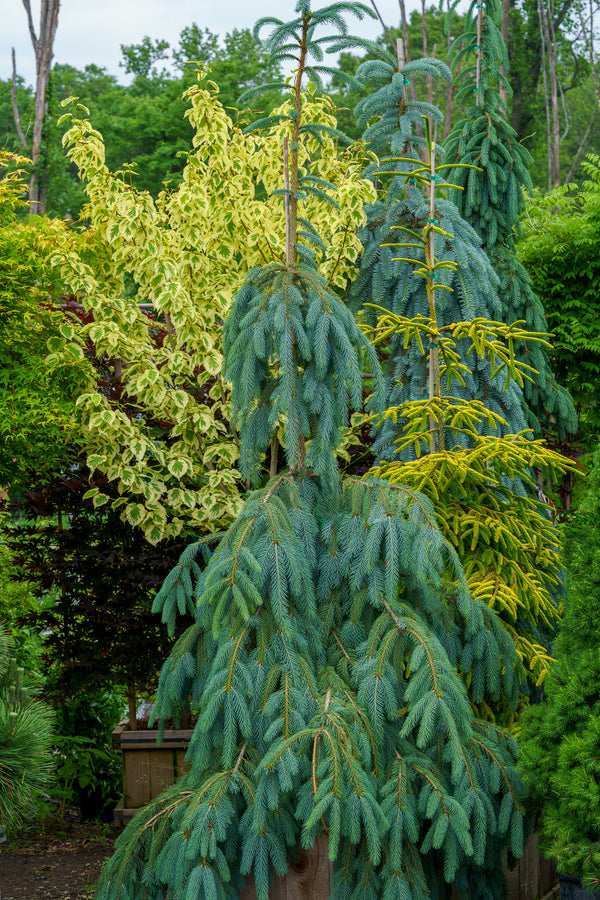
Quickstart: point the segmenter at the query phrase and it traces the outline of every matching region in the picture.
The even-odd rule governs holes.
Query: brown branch
[[[376,14],[382,27],[385,36],[391,45],[394,50],[395,48],[394,41],[387,28],[376,4],[375,0],[371,0],[371,3]]]
[[[270,479],[274,478],[277,474],[278,464],[278,456],[279,444],[276,432],[271,441],[271,451],[270,464],[269,475]]]
[[[247,742],[245,742],[241,749],[234,767],[231,774],[235,774],[237,773],[243,759],[247,746]]]
[[[573,4],[574,0],[566,0],[557,16],[553,21],[553,25],[554,29],[558,29],[562,23],[565,17],[569,11]]]
[[[29,0],[22,0],[27,16],[28,22],[28,26],[31,39],[34,49],[37,54],[37,49],[38,39],[35,33],[35,29],[34,29],[31,11],[31,8]]]
[[[16,68],[16,60],[15,49],[11,47],[12,63],[12,72],[11,93],[13,113],[13,116],[20,143],[24,150],[29,150],[25,135],[22,129],[20,115],[17,102],[16,89],[16,79],[17,75]]]

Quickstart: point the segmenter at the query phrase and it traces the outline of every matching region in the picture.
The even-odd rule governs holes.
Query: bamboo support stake
[[[401,73],[406,63],[403,38],[398,37],[396,43],[396,47],[398,62],[398,68]],[[403,95],[405,106],[408,102],[408,79],[404,78],[403,91]]]
[[[284,135],[283,142],[284,180],[285,196],[284,200],[285,218],[285,225],[286,265],[288,268],[293,267],[291,235],[290,220],[291,216],[290,199],[289,160],[288,137]]]
[[[429,222],[429,231],[426,244],[427,292],[429,312],[433,325],[437,328],[437,321],[435,301],[435,232],[433,227],[436,223],[435,194],[435,181],[436,177],[435,164],[436,147],[434,139],[431,144],[429,163],[430,167]],[[439,353],[437,341],[432,339],[430,343],[429,356],[429,376],[428,393],[430,402],[436,397],[441,397],[441,383],[439,365]],[[434,449],[435,440],[433,436],[437,436],[437,451],[444,450],[443,424],[439,421],[434,420],[433,414],[430,414],[430,428],[432,436],[432,449]]]

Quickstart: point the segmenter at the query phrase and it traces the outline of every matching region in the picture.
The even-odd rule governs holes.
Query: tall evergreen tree
[[[428,103],[408,100],[409,78],[417,72],[450,79],[448,67],[436,60],[416,60],[398,70],[400,63],[386,49],[372,47],[380,59],[363,63],[357,76],[371,85],[372,93],[357,107],[358,120],[365,126],[364,141],[383,162],[372,167],[372,175],[380,182],[380,199],[368,208],[368,225],[361,234],[365,248],[358,277],[353,286],[353,301],[365,325],[374,325],[381,309],[408,319],[431,314],[432,289],[435,285],[437,322],[442,326],[482,317],[487,320],[501,320],[501,306],[497,292],[498,281],[475,230],[462,218],[455,205],[444,197],[448,165],[436,165],[435,157],[423,164],[421,157],[426,140],[414,130],[425,114],[434,125],[444,120],[439,110]],[[501,374],[494,375],[484,358],[464,373],[463,384],[453,386],[461,401],[478,400],[503,422],[501,431],[519,432],[526,427],[526,414],[521,389],[515,381],[507,386]],[[397,406],[423,396],[428,380],[428,359],[415,344],[405,353],[403,335],[390,333],[385,367],[388,406]],[[375,449],[381,459],[391,459],[395,452],[396,424],[386,419],[376,429]],[[427,266],[428,255],[435,259],[435,268],[427,278],[415,277],[415,271]],[[465,357],[468,343],[462,338],[457,349]],[[431,206],[429,185],[435,185],[435,203]],[[409,229],[399,244],[398,228]],[[457,435],[458,444],[465,445],[468,438]],[[404,455],[415,456],[409,446]]]
[[[380,185],[380,200],[368,209],[368,225],[363,234],[365,250],[352,296],[365,326],[378,331],[385,361],[387,413],[375,420],[375,448],[379,455],[376,473],[424,491],[433,503],[446,536],[455,547],[467,574],[471,591],[499,612],[531,677],[542,680],[550,657],[546,649],[557,619],[555,595],[562,585],[556,534],[544,505],[538,502],[532,468],[546,468],[560,474],[568,466],[565,460],[528,438],[525,388],[537,374],[515,348],[545,346],[543,335],[523,329],[521,322],[505,324],[494,271],[477,235],[445,195],[454,189],[447,172],[473,172],[469,163],[461,170],[448,163],[437,164],[432,132],[443,117],[434,106],[409,100],[409,79],[418,71],[449,78],[447,67],[435,60],[418,60],[406,65],[381,48],[378,60],[366,62],[356,76],[372,84],[375,91],[358,106],[368,146],[384,158],[370,170]],[[423,137],[415,133],[424,113],[430,122]]]
[[[553,648],[555,660],[545,686],[543,702],[531,707],[524,716],[521,746],[520,764],[539,818],[541,843],[545,853],[556,860],[560,871],[583,880],[589,889],[579,896],[595,897],[600,883],[600,859],[598,853],[600,810],[600,761],[598,753],[598,740],[600,725],[600,625],[598,614],[600,595],[600,452],[597,446],[594,456],[588,492],[581,506],[564,527],[566,586],[563,617],[558,637]]]
[[[461,67],[459,77],[462,83],[458,98],[476,98],[465,117],[454,126],[446,145],[446,160],[461,164],[451,171],[449,180],[460,188],[453,193],[453,199],[462,216],[477,232],[498,278],[498,295],[501,299],[501,320],[508,323],[522,320],[530,331],[543,332],[548,330],[543,307],[517,254],[516,241],[520,235],[519,216],[524,207],[524,190],[532,188],[528,170],[531,158],[507,119],[507,108],[500,95],[500,85],[509,90],[508,81],[502,73],[508,71],[508,58],[500,30],[502,7],[500,0],[473,0],[465,20],[467,30],[452,45],[454,66]],[[547,348],[538,343],[516,342],[516,353],[536,371],[524,388],[528,423],[538,437],[544,432],[558,432],[560,438],[577,431],[576,413],[568,391],[557,383],[550,368]],[[462,164],[474,166],[467,169]]]
[[[225,365],[240,431],[242,473],[256,485],[202,572],[196,562],[198,544],[187,548],[154,604],[172,630],[178,609],[194,600],[196,621],[180,639],[162,671],[157,701],[158,716],[175,715],[190,696],[200,715],[188,753],[189,773],[134,818],[120,839],[97,892],[100,900],[237,898],[245,875],[253,874],[258,900],[266,900],[273,871],[283,874],[301,847],[309,847],[326,831],[334,867],[333,897],[395,900],[445,896],[467,860],[481,870],[491,843],[501,839],[520,852],[522,825],[512,739],[497,726],[475,719],[459,669],[475,685],[479,698],[516,700],[520,668],[511,643],[488,607],[471,596],[455,553],[438,530],[430,503],[415,491],[374,479],[340,479],[335,460],[336,446],[349,409],[362,405],[362,364],[366,364],[378,391],[381,380],[376,355],[340,298],[317,270],[311,251],[297,240],[300,227],[318,243],[319,237],[302,215],[303,197],[312,190],[332,198],[333,187],[297,164],[300,144],[318,145],[320,129],[303,117],[302,77],[321,74],[322,46],[339,47],[341,41],[315,35],[322,24],[346,35],[345,12],[363,16],[367,8],[343,1],[312,13],[306,0],[300,0],[293,23],[270,19],[270,46],[278,57],[291,54],[298,62],[289,114],[289,165],[283,168],[287,231],[286,261],[255,268],[237,294],[225,329]],[[282,427],[284,466],[263,486],[257,465]]]

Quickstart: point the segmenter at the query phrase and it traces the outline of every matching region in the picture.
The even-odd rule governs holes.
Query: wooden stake
[[[284,182],[285,194],[284,206],[285,212],[285,227],[286,249],[286,266],[290,269],[293,265],[292,253],[290,203],[290,195],[289,160],[288,139],[286,135],[283,139]]]
[[[396,43],[396,47],[399,71],[401,72],[406,63],[403,38],[398,37]],[[405,104],[408,104],[408,86],[406,83],[406,79],[404,79],[403,94]]]
[[[427,283],[427,292],[430,317],[434,326],[437,326],[437,320],[435,302],[434,268],[435,264],[435,233],[432,227],[436,220],[435,199],[435,160],[436,150],[434,133],[434,139],[431,144],[430,161],[429,223],[430,227],[426,251],[426,264],[428,272]],[[441,384],[439,366],[439,354],[437,342],[432,340],[430,344],[429,357],[429,375],[428,394],[430,402],[435,397],[441,397]],[[437,435],[437,451],[444,450],[443,424],[430,415],[430,429],[432,436],[432,450],[436,449],[434,436]]]
[[[479,90],[481,70],[481,63],[483,52],[482,43],[483,21],[483,3],[479,3],[477,7],[478,8],[477,27],[477,49],[476,72],[476,106],[480,106],[479,95]]]

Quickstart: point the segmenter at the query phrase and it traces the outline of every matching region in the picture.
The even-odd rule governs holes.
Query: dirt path
[[[89,825],[70,825],[59,831],[44,833],[35,832],[23,833],[9,842],[0,845],[0,900],[43,900],[48,897],[57,900],[91,900],[94,888],[104,862],[111,853],[116,833],[107,832],[103,826]]]

